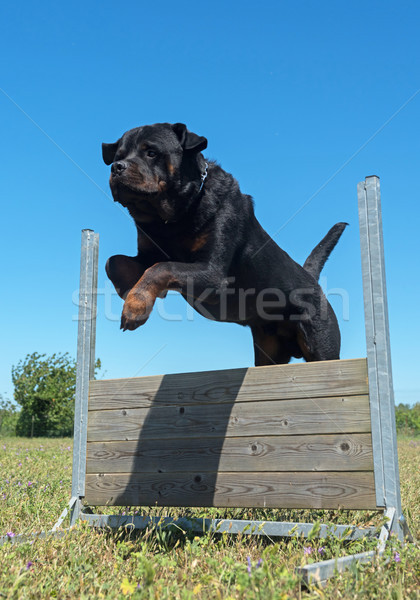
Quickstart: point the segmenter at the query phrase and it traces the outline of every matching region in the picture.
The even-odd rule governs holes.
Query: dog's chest
[[[189,262],[194,261],[198,258],[202,258],[208,252],[209,240],[209,232],[205,232],[194,235],[179,235],[169,240],[167,239],[159,240],[159,245],[163,252],[170,257],[166,260],[173,260],[181,262]]]

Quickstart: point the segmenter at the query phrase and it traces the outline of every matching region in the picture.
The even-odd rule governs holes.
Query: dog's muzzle
[[[114,175],[118,175],[120,174],[127,169],[128,165],[128,163],[124,161],[117,161],[112,164],[111,169],[111,173]]]

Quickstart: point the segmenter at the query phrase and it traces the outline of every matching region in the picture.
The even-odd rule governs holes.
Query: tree
[[[0,435],[4,436],[11,435],[15,435],[15,432],[18,416],[17,406],[8,399],[3,397],[0,393]]]
[[[396,424],[398,432],[408,435],[420,435],[420,404],[419,402],[412,406],[401,403],[396,407]]]
[[[74,416],[74,401],[76,377],[76,363],[68,353],[54,354],[50,357],[36,352],[28,355],[16,365],[12,367],[12,380],[15,388],[14,393],[14,399],[23,409],[20,411],[15,433],[20,436],[39,436],[56,437],[72,435]],[[100,360],[98,359],[95,365],[95,375],[100,366]]]

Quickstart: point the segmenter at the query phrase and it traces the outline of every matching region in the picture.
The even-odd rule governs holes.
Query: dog
[[[176,290],[201,314],[210,319],[235,323],[250,327],[252,333],[256,366],[288,363],[292,357],[313,361],[338,359],[340,352],[340,333],[336,317],[318,283],[320,272],[347,224],[338,222],[314,249],[302,267],[274,242],[255,217],[252,197],[241,193],[238,182],[215,162],[204,159],[202,152],[207,146],[207,139],[188,130],[184,123],[162,123],[130,129],[115,143],[101,145],[105,165],[111,165],[110,186],[114,200],[127,209],[136,224],[138,239],[138,251],[136,256],[115,255],[107,260],[106,272],[124,303],[121,320],[122,330],[134,330],[146,322],[157,298],[164,297],[169,290]]]

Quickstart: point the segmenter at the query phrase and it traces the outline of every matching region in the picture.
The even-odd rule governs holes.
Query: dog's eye
[[[146,153],[148,157],[153,158],[157,156],[157,152],[153,151],[155,150],[148,149]]]

